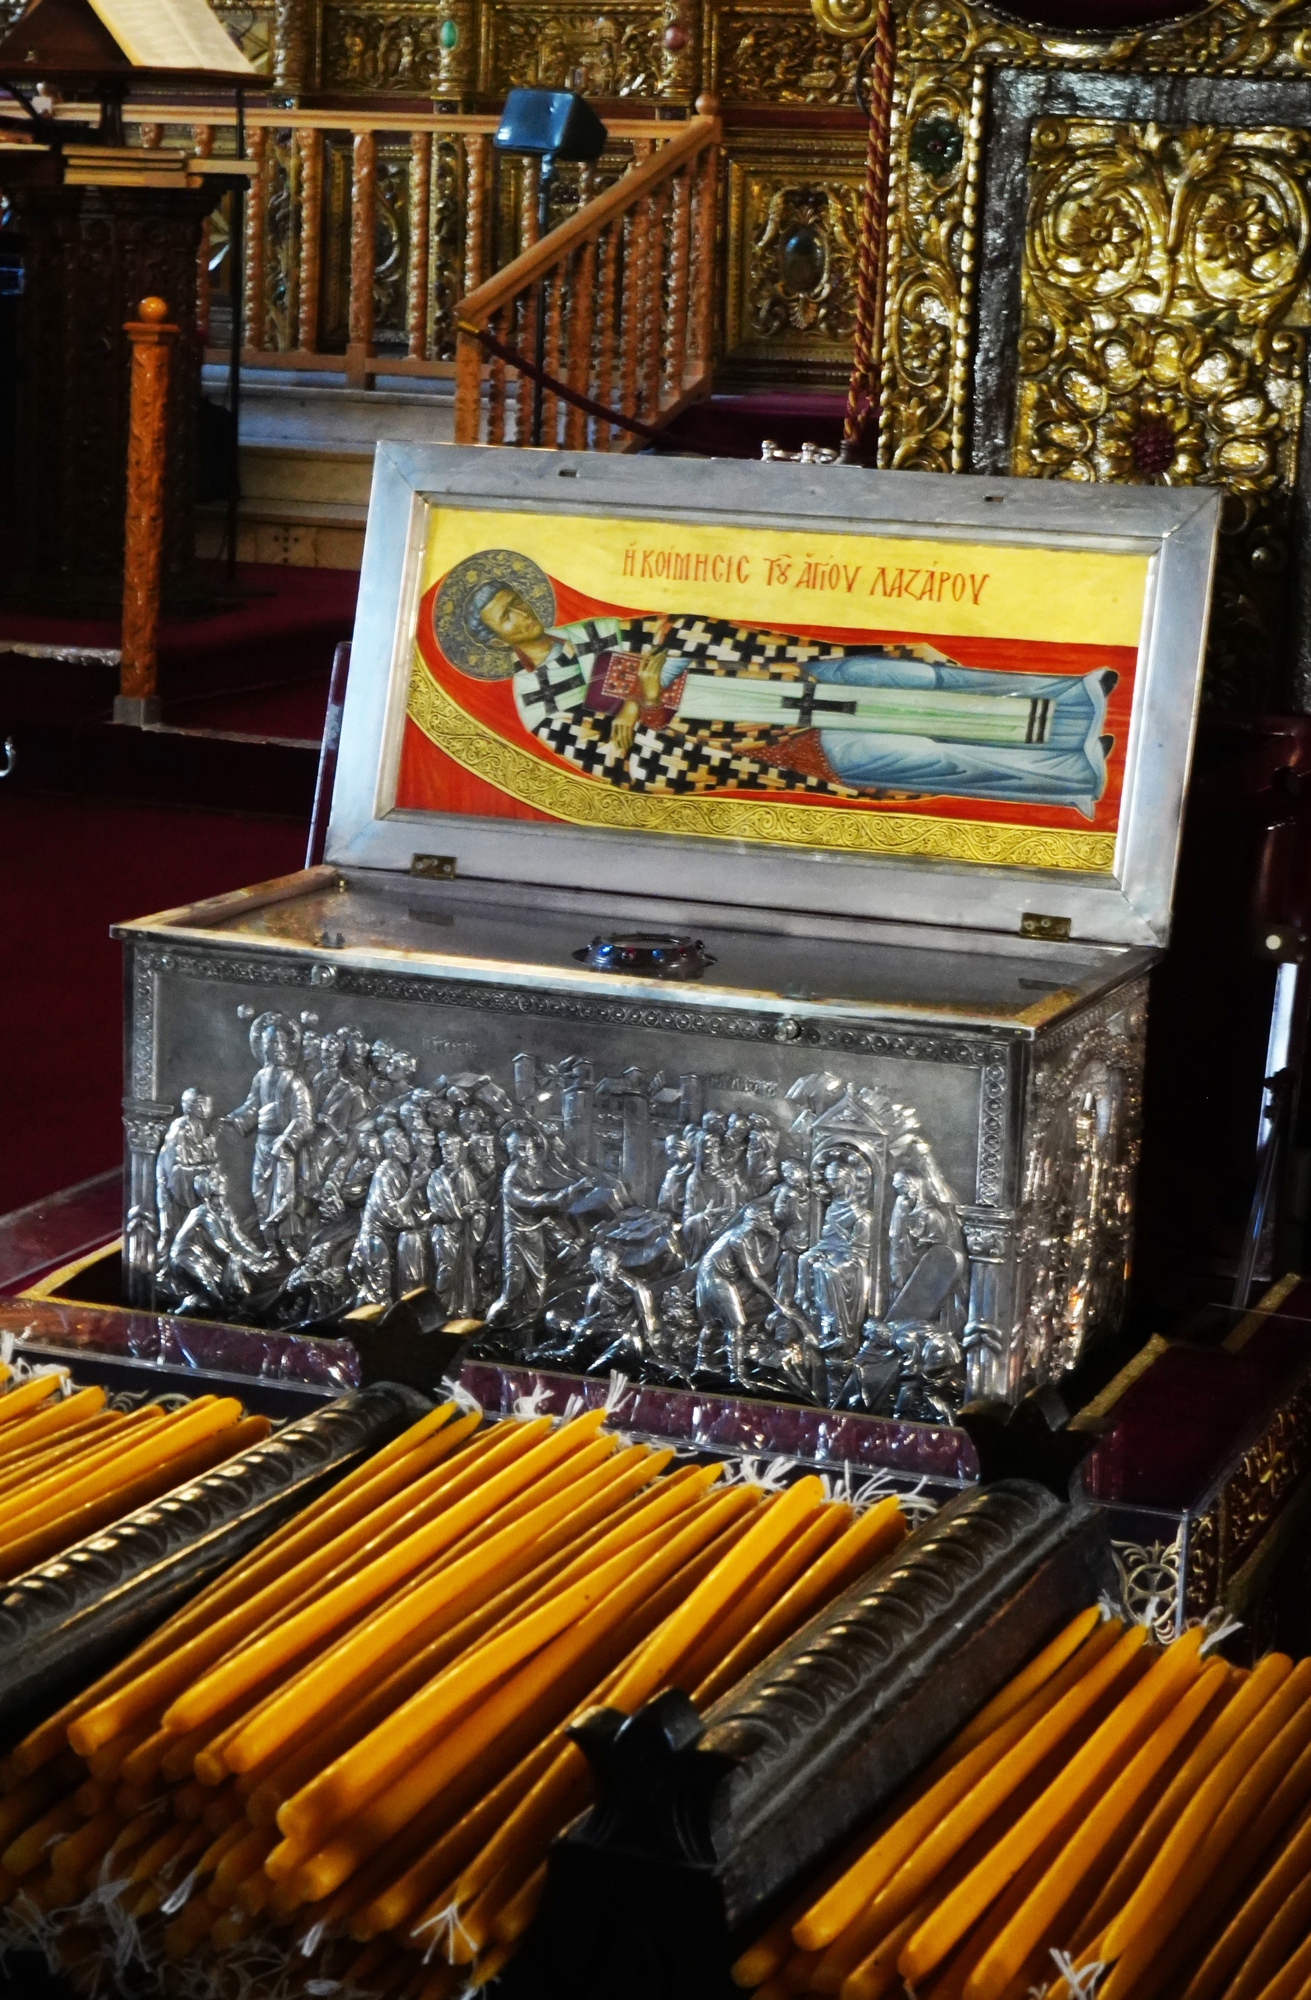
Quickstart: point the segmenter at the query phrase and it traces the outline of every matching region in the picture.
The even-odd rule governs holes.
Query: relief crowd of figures
[[[316,1033],[313,1018],[266,1012],[249,1026],[256,1071],[244,1101],[221,1114],[204,1089],[186,1089],[156,1160],[156,1282],[159,1299],[178,1310],[285,1326],[317,1324],[428,1286],[451,1316],[484,1319],[481,1353],[707,1389],[744,1389],[926,1421],[950,1421],[964,1396],[968,1257],[954,1198],[910,1107],[825,1071],[799,1076],[783,1096],[757,1081],[639,1073],[595,1078],[588,1060],[516,1057],[509,1090],[488,1073],[464,1071],[419,1083],[417,1057],[350,1024]]]

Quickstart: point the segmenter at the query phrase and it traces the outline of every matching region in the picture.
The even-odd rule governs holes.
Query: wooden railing
[[[720,127],[714,117],[697,116],[657,151],[650,132],[634,141],[635,166],[469,294],[456,307],[455,442],[527,445],[533,441],[534,391],[541,391],[541,443],[575,449],[629,449],[710,390],[717,161]],[[594,404],[639,421],[641,431],[626,431],[535,381],[507,356],[535,359],[538,310],[544,316],[543,374]],[[479,340],[487,334],[502,353]]]
[[[246,202],[241,358],[247,367],[342,373],[351,386],[368,387],[380,376],[450,377],[456,370],[456,305],[537,241],[537,178],[533,164],[496,154],[490,142],[499,120],[493,115],[259,108],[245,113],[245,153],[257,166]],[[552,218],[566,215],[637,163],[685,143],[693,125],[646,118],[609,119],[607,151],[596,167],[562,168],[552,189]],[[214,157],[235,152],[235,113],[231,106],[206,110],[154,104],[126,110],[128,140],[148,146],[182,144]],[[212,359],[227,358],[219,321],[226,316],[225,217],[221,212],[206,227],[199,269],[200,321],[213,338]],[[566,309],[557,283],[557,309]]]

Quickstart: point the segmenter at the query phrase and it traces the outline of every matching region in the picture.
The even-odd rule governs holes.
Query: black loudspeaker
[[[508,93],[493,143],[498,150],[561,160],[587,162],[599,158],[607,140],[606,128],[581,96],[572,92],[533,88],[515,88]]]

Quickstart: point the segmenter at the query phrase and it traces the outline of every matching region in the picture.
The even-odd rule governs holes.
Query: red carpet
[[[762,440],[769,438],[786,450],[795,453],[806,441],[835,450],[840,445],[846,401],[845,394],[800,391],[734,396],[715,396],[684,411],[664,430],[662,448],[675,451],[695,449],[718,456],[759,459]]]
[[[198,571],[215,587],[215,607],[205,616],[165,619],[160,631],[158,684],[166,709],[238,690],[278,687],[322,676],[324,689],[335,645],[352,633],[358,572],[262,564],[237,565],[236,599],[223,602],[227,573],[221,564],[198,564]],[[65,663],[4,654],[5,641],[116,649],[120,630],[114,620],[72,619],[0,608],[0,709],[15,715],[89,714],[107,709],[116,690],[116,669],[97,663]]]
[[[318,673],[294,684],[178,699],[164,704],[163,719],[168,725],[315,744],[321,741],[331,662]]]
[[[0,925],[4,970],[0,1007],[4,1045],[9,1053],[4,1148],[0,1150],[0,1214],[115,1165],[122,1159],[121,952],[108,936],[109,924],[235,888],[300,867],[307,829],[298,821],[26,795],[7,796],[0,785]]]

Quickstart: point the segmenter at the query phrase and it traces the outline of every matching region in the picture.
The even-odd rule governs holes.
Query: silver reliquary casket
[[[329,1323],[427,1287],[448,1317],[481,1320],[481,1351],[521,1361],[944,1422],[971,1396],[1015,1397],[1066,1370],[1119,1313],[1129,1264],[1149,966],[1166,939],[1219,507],[1215,494],[767,465],[379,445],[325,867],[120,928],[128,956],[126,1265],[132,1301],[277,1327]]]

